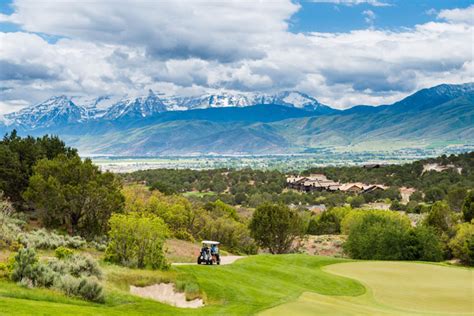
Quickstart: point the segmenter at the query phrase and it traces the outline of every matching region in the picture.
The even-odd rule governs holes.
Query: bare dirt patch
[[[196,299],[189,301],[186,300],[185,293],[176,292],[174,284],[170,283],[161,283],[144,287],[140,287],[130,286],[130,292],[135,295],[142,297],[151,299],[178,307],[183,308],[198,308],[204,306],[203,299]]]

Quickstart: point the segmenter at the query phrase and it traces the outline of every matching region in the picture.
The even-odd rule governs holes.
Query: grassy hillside
[[[346,260],[302,255],[282,255],[278,256],[260,255],[242,259],[229,266],[178,266],[167,272],[133,270],[111,266],[105,266],[107,295],[106,303],[101,305],[68,298],[54,291],[38,289],[27,289],[6,281],[0,281],[0,315],[161,315],[165,314],[182,315],[251,315],[275,307],[263,314],[274,315],[313,315],[317,312],[325,313],[356,314],[361,310],[367,314],[389,314],[394,315],[409,311],[414,315],[422,309],[442,308],[439,312],[464,312],[468,303],[466,291],[472,283],[472,270],[414,263],[364,262],[327,266],[336,263],[347,262]],[[198,283],[205,296],[206,306],[199,309],[180,309],[153,301],[131,296],[127,291],[130,284],[150,284],[172,280],[191,280]],[[403,287],[395,287],[392,281],[404,279]],[[419,299],[423,299],[418,309],[412,307]],[[404,286],[414,287],[408,289]]]

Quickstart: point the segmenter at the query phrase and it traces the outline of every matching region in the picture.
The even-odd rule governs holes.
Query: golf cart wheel
[[[199,257],[197,260],[197,264],[200,265],[201,264],[201,260]]]
[[[219,260],[216,262],[218,266],[219,264],[220,266],[220,260]]]
[[[210,265],[213,265],[213,261],[211,259],[209,262]]]

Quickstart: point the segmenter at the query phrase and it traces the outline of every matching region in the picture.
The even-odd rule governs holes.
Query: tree
[[[115,214],[111,217],[109,222],[110,226],[109,236],[110,240],[106,252],[107,260],[126,266],[142,268],[149,267],[153,269],[163,269],[168,267],[164,255],[164,243],[169,234],[168,228],[162,219],[151,214],[142,215],[138,213],[131,213],[129,214]]]
[[[249,225],[251,235],[255,240],[259,246],[269,249],[270,253],[275,254],[287,253],[290,250],[295,239],[303,234],[303,223],[298,213],[294,210],[289,209],[287,206],[274,204],[265,204],[258,207],[255,211]]]
[[[449,247],[455,257],[460,259],[463,264],[474,266],[473,240],[474,236],[474,224],[468,223],[463,223],[458,225],[456,229],[456,234],[454,238],[449,242]]]
[[[474,192],[472,189],[467,195],[464,201],[462,208],[463,217],[465,222],[471,222],[474,218]]]
[[[353,208],[347,207],[335,207],[316,216],[311,218],[308,228],[308,234],[320,235],[325,234],[341,234],[341,223],[344,218]]]
[[[439,236],[433,228],[419,224],[418,226],[409,230],[405,237],[405,243],[403,253],[403,260],[439,261],[443,260],[443,246]]]
[[[28,187],[23,196],[33,207],[39,211],[39,216],[44,226],[55,228],[65,226],[71,234],[80,234],[84,236],[93,236],[106,232],[108,220],[113,212],[121,212],[124,205],[124,198],[121,192],[121,184],[115,176],[108,172],[103,173],[88,159],[83,161],[77,155],[70,158],[64,155],[60,155],[52,160],[42,159],[34,168],[34,174],[30,179]]]
[[[22,194],[26,189],[29,183],[29,179],[33,172],[33,167],[40,159],[52,159],[61,154],[65,155],[69,157],[77,156],[77,150],[65,146],[65,143],[55,136],[50,136],[46,135],[40,138],[34,138],[30,136],[24,138],[18,137],[16,130],[4,136],[3,140],[0,141],[0,190],[4,191],[7,197],[18,206],[23,203],[23,199]]]
[[[406,234],[411,227],[409,219],[405,216],[398,213],[387,211],[352,211],[344,219],[342,225],[343,232],[347,234],[348,238],[343,247],[345,252],[349,254],[351,258],[360,259],[389,260],[399,260],[403,259]]]
[[[429,213],[424,222],[425,225],[431,226],[435,228],[439,233],[444,233],[449,234],[451,230],[453,223],[452,213],[447,203],[442,201],[438,201],[432,205],[431,209]]]
[[[359,195],[351,198],[350,203],[351,207],[354,208],[358,208],[362,206],[365,202],[365,200],[364,196],[360,195]]]
[[[460,212],[467,194],[467,190],[464,188],[460,187],[456,187],[450,190],[449,189],[446,199],[451,209],[456,212]]]
[[[438,187],[432,187],[425,192],[425,201],[428,202],[434,202],[439,201],[444,199],[445,195],[445,194],[444,190]]]

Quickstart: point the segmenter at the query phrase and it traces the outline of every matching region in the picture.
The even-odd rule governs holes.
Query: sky
[[[97,97],[103,95],[146,94],[149,88],[161,94],[190,96],[205,93],[239,92],[271,93],[286,90],[296,90],[312,95],[321,102],[336,108],[346,108],[361,104],[376,105],[392,103],[419,89],[443,83],[473,82],[474,28],[474,5],[464,0],[320,0],[301,1],[281,0],[264,1],[260,0],[167,0],[161,1],[129,0],[0,0],[0,113],[8,113],[42,101],[54,95]]]

